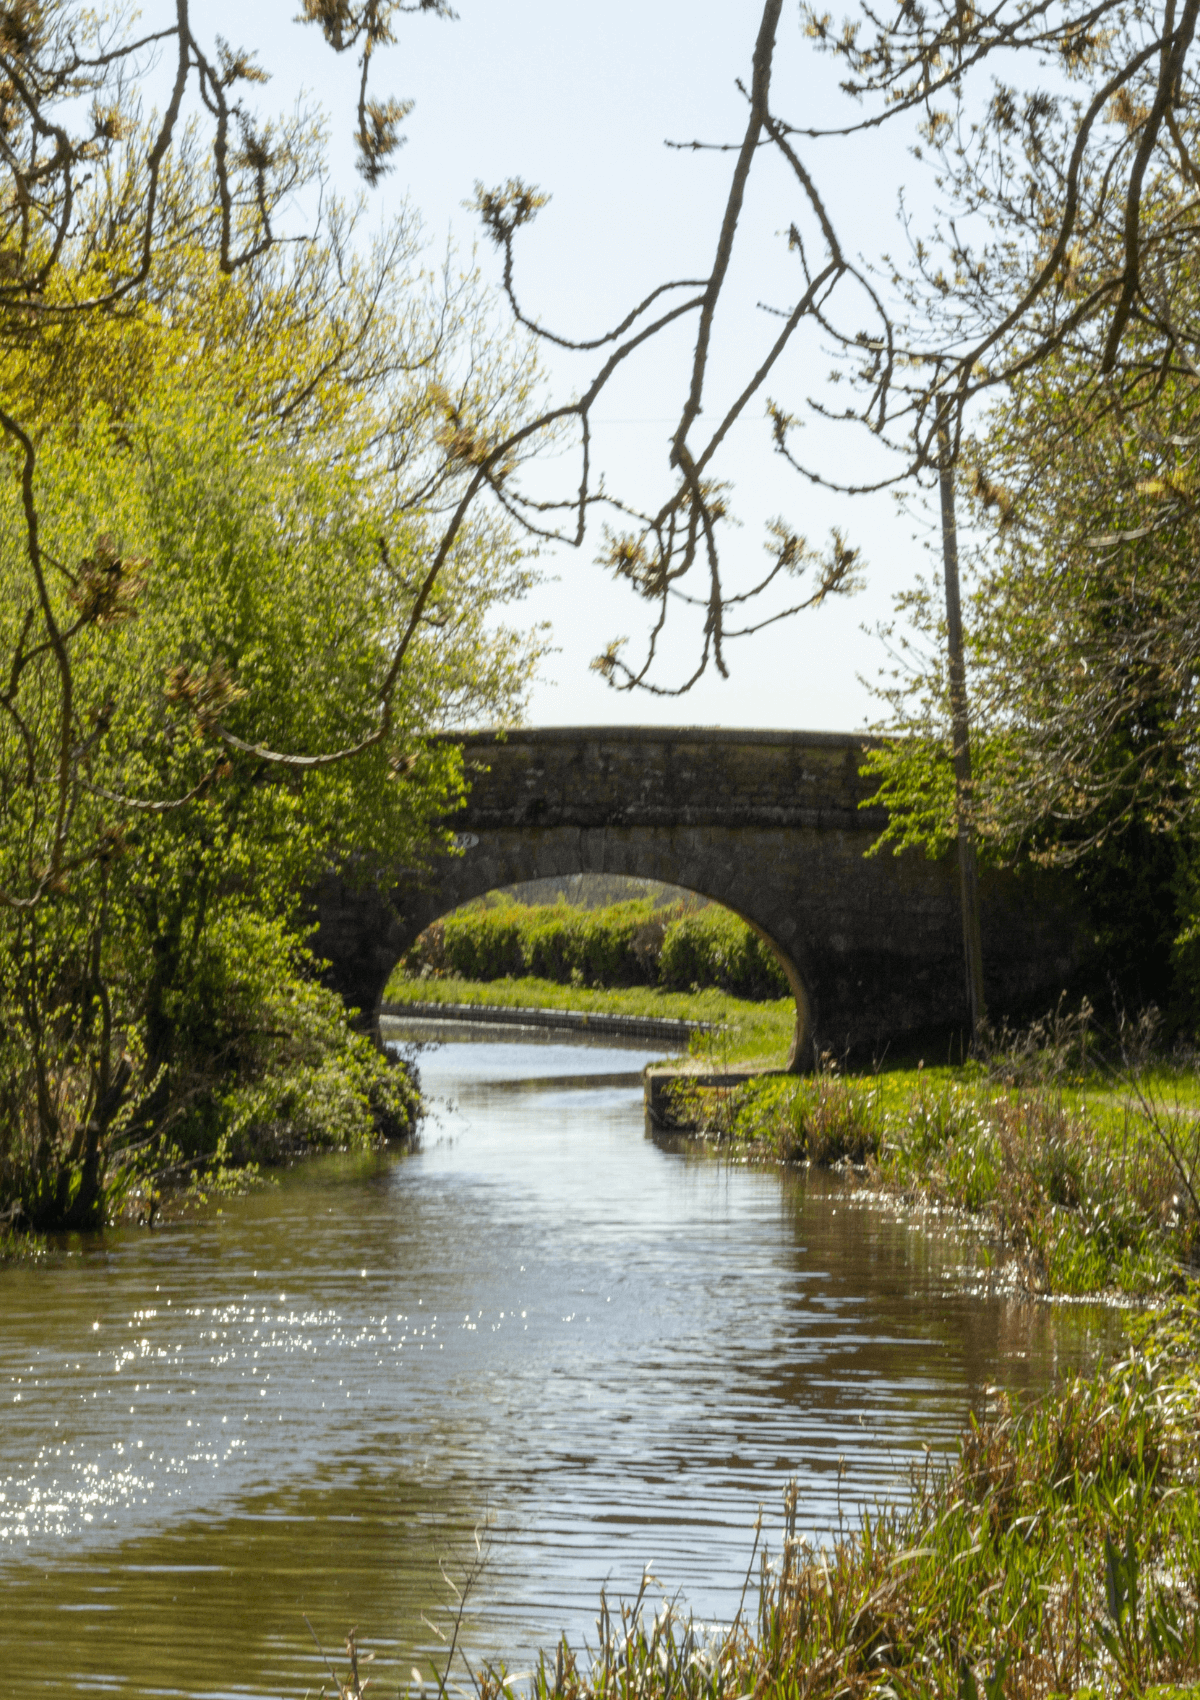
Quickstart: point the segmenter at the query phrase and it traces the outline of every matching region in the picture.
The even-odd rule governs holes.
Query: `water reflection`
[[[645,1139],[635,1073],[648,1054],[626,1046],[501,1039],[495,1035],[424,1054],[425,1085],[443,1101],[415,1157],[314,1163],[205,1220],[154,1234],[116,1234],[41,1269],[0,1270],[0,1645],[32,1694],[300,1694],[320,1681],[301,1612],[332,1642],[352,1623],[409,1671],[413,1649],[432,1639],[420,1620],[446,1596],[437,1561],[464,1562],[476,1520],[492,1512],[499,1542],[469,1630],[473,1648],[519,1657],[536,1642],[589,1630],[601,1581],[632,1590],[647,1560],[705,1616],[728,1614],[746,1560],[756,1506],[774,1507],[788,1474],[801,1476],[805,1525],[819,1531],[837,1518],[838,1458],[847,1459],[842,1509],[895,1488],[923,1444],[946,1446],[989,1381],[1037,1389],[1114,1338],[1114,1318],[972,1297],[959,1241],[853,1206],[823,1186],[699,1161]]]

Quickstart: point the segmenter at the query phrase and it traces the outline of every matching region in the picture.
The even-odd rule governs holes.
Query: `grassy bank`
[[[697,1124],[728,1152],[788,1164],[844,1165],[857,1183],[961,1214],[979,1230],[983,1260],[1002,1260],[1008,1276],[1030,1292],[1072,1295],[1108,1291],[1143,1297],[1178,1289],[1184,1271],[1200,1263],[1200,1127],[1196,1076],[1146,1073],[1124,1081],[1089,1078],[1070,1084],[1005,1082],[978,1064],[960,1068],[898,1070],[864,1078],[827,1073],[803,1079],[773,1078],[726,1091],[681,1092],[676,1105],[681,1122]]]
[[[845,1165],[855,1184],[895,1195],[913,1204],[958,1212],[978,1233],[982,1261],[1002,1264],[1006,1279],[1033,1293],[1075,1296],[1103,1292],[1148,1298],[1178,1289],[1183,1273],[1200,1265],[1200,1074],[1145,1066],[1121,1079],[1088,1065],[1071,1072],[1040,1052],[957,1067],[897,1069],[862,1077],[829,1072],[804,1078],[775,1077],[728,1089],[682,1088],[675,1097],[678,1123],[701,1130],[727,1155],[785,1164]],[[682,994],[645,987],[603,991],[563,986],[530,977],[481,983],[458,979],[412,980],[396,975],[388,986],[388,1001],[561,1008],[671,1017],[716,1023],[722,1031],[694,1039],[691,1050],[716,1062],[784,1064],[794,1025],[794,1003],[741,1001],[714,990]]]
[[[906,1507],[881,1508],[822,1550],[799,1538],[805,1508],[789,1496],[783,1552],[761,1573],[758,1598],[721,1641],[701,1643],[671,1611],[601,1615],[599,1658],[580,1659],[567,1650],[543,1660],[533,1685],[541,1700],[560,1694],[566,1700],[713,1700],[875,1696],[1026,1699],[1031,1696],[1200,1694],[1200,1495],[1200,1310],[1194,1290],[1165,1316],[1135,1325],[1127,1355],[1096,1377],[1073,1380],[1021,1415],[1000,1397],[966,1429],[953,1463],[923,1472]],[[483,1700],[497,1700],[500,1691],[493,1672]]]
[[[21,1232],[9,1226],[0,1227],[0,1265],[20,1261],[36,1261],[45,1255],[46,1245],[45,1237],[38,1234]]]
[[[603,990],[565,985],[531,976],[481,982],[457,978],[411,979],[397,972],[388,984],[384,1000],[389,1003],[457,1003],[522,1008],[551,1008],[638,1015],[713,1023],[723,1030],[702,1045],[722,1061],[784,1063],[795,1029],[795,1005],[791,997],[768,1002],[741,1000],[712,987],[698,992],[671,992],[648,986]]]
[[[1200,1689],[1200,1301],[1194,1287],[1164,1315],[1132,1323],[1126,1353],[1095,1376],[1075,1378],[1020,1413],[993,1389],[989,1406],[971,1419],[952,1461],[918,1471],[905,1504],[878,1508],[820,1548],[801,1537],[806,1512],[793,1487],[786,1496],[782,1551],[756,1554],[741,1608],[730,1626],[700,1629],[667,1600],[654,1601],[649,1575],[635,1598],[616,1606],[601,1592],[596,1641],[586,1649],[561,1644],[541,1655],[534,1672],[513,1673],[457,1654],[458,1624],[444,1638],[449,1650],[415,1675],[408,1696],[453,1691],[491,1700],[528,1693],[531,1700],[961,1700],[1050,1700],[1062,1696],[1197,1700]],[[351,1670],[334,1678],[345,1697],[363,1693],[357,1643],[350,1632]],[[477,1562],[455,1594],[462,1601],[480,1577]]]

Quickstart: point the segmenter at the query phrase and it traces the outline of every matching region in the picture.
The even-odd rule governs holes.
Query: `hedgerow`
[[[776,998],[788,994],[789,987],[779,960],[772,949],[743,920],[724,908],[711,906],[697,912],[681,916],[671,924],[664,937],[658,965],[659,982],[670,989],[686,989],[693,985],[714,985],[734,995],[758,999]]]
[[[672,990],[714,986],[740,997],[760,999],[786,995],[789,987],[776,955],[739,917],[713,904],[696,910],[682,904],[656,908],[649,899],[636,899],[588,911],[562,903],[529,907],[515,903],[465,908],[432,925],[417,942],[404,964],[410,974],[450,975],[480,982],[531,974],[555,983],[610,988],[657,984]]]

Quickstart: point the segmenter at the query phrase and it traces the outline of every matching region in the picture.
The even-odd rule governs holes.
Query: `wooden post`
[[[938,441],[951,723],[955,785],[955,804],[967,994],[972,1041],[977,1039],[986,1017],[984,994],[982,944],[975,840],[969,814],[969,801],[972,776],[969,721],[961,613],[953,467],[948,426],[949,404],[943,401],[938,408]]]

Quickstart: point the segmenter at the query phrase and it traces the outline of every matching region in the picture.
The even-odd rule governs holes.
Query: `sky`
[[[562,0],[458,0],[456,22],[418,15],[399,18],[397,43],[379,55],[372,79],[377,92],[415,100],[395,170],[370,197],[370,218],[384,218],[405,200],[421,211],[434,259],[451,236],[468,254],[479,229],[467,206],[477,181],[492,186],[517,175],[553,197],[518,249],[518,284],[530,312],[567,336],[588,337],[614,323],[647,290],[670,276],[703,277],[709,269],[731,169],[729,154],[668,150],[666,140],[740,140],[746,113],[736,79],[748,78],[759,7],[735,0],[607,0],[603,7]],[[865,586],[858,595],[804,613],[729,647],[729,679],[710,672],[683,697],[614,692],[588,665],[613,637],[628,636],[632,653],[647,628],[648,609],[598,564],[599,526],[582,549],[544,554],[545,581],[520,608],[520,620],[551,622],[554,648],[533,691],[527,718],[532,725],[630,723],[855,729],[880,712],[867,687],[886,658],[875,629],[890,613],[892,597],[930,567],[927,532],[888,497],[847,498],[802,481],[774,454],[761,401],[755,402],[730,441],[723,467],[738,524],[723,544],[727,579],[737,589],[763,569],[766,523],[778,515],[816,546],[837,526],[863,551]],[[295,24],[296,0],[211,0],[196,9],[204,32],[257,52],[273,82],[255,98],[260,111],[288,108],[302,90],[323,104],[331,127],[329,173],[342,193],[357,194],[352,145],[357,68],[349,54],[336,58],[316,30]],[[759,306],[791,306],[798,274],[785,232],[804,211],[780,169],[772,165],[751,180],[739,246],[713,339],[711,403],[737,392],[776,333],[778,321]],[[666,449],[685,393],[693,330],[653,346],[598,406],[597,456],[609,488],[655,508],[670,488]],[[848,248],[874,257],[900,242],[895,210],[901,186],[918,205],[929,192],[897,133],[858,142],[814,144],[808,150]],[[796,0],[786,0],[775,78],[775,105],[793,123],[827,122],[844,113],[833,67],[802,37]],[[800,340],[768,387],[771,395],[793,412],[824,389],[829,355],[813,335]],[[812,422],[803,439],[833,475],[855,480],[879,464],[861,431]],[[680,609],[669,623],[658,682],[671,687],[690,673],[698,653],[696,619]],[[593,365],[550,351],[545,360],[550,395],[563,398],[586,383]],[[499,278],[495,251],[479,248],[485,275]],[[573,464],[564,459],[541,476],[571,479]]]

